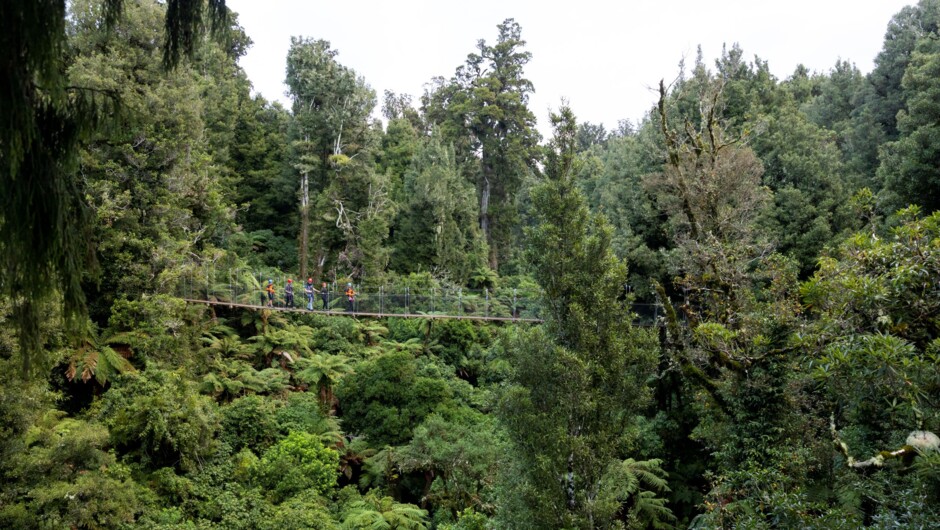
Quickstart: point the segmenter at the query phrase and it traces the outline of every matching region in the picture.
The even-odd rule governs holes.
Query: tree
[[[210,397],[199,395],[195,384],[180,377],[180,374],[159,370],[150,370],[143,374],[122,376],[108,392],[100,409],[100,416],[109,429],[110,439],[120,453],[131,454],[144,464],[159,467],[175,465],[184,470],[194,469],[218,448],[215,436],[221,426],[217,407]]]
[[[210,113],[222,112],[201,96],[202,84],[216,83],[220,92],[248,93],[249,85],[244,77],[238,80],[236,61],[213,43],[205,43],[194,62],[211,74],[199,75],[192,64],[183,64],[167,73],[161,63],[161,51],[154,43],[159,41],[163,8],[154,1],[130,4],[112,30],[125,37],[118,41],[101,32],[96,3],[85,0],[72,3],[71,42],[74,58],[68,70],[70,83],[111,94],[121,100],[121,124],[95,133],[81,150],[79,163],[86,202],[95,221],[92,236],[102,263],[100,279],[85,278],[84,292],[92,301],[89,308],[93,320],[103,324],[115,299],[125,296],[133,298],[166,288],[164,276],[180,275],[185,263],[218,261],[224,255],[219,250],[227,236],[235,231],[233,208],[226,198],[224,162],[214,162],[212,157],[225,158],[222,149],[211,152],[210,139],[223,143],[225,122],[207,123]]]
[[[904,76],[919,39],[937,34],[940,21],[940,4],[935,0],[920,0],[917,4],[904,7],[889,22],[885,35],[882,49],[875,58],[875,66],[866,78],[867,82],[857,94],[857,107],[853,112],[853,127],[850,135],[851,151],[864,177],[872,178],[879,165],[879,146],[886,141],[892,142],[898,140],[900,133],[897,120],[899,111],[905,108],[906,95],[902,85]]]
[[[763,512],[756,493],[773,484],[788,494],[796,494],[810,481],[805,475],[814,463],[821,425],[804,421],[797,411],[802,396],[790,390],[796,365],[788,335],[798,326],[797,269],[792,261],[774,252],[756,226],[770,193],[760,185],[762,163],[744,142],[748,138],[729,134],[721,116],[723,83],[720,79],[703,84],[699,96],[700,120],[675,127],[664,85],[660,84],[659,121],[666,147],[663,172],[647,182],[671,193],[657,202],[665,208],[675,248],[671,267],[676,279],[675,303],[666,286],[656,286],[665,314],[660,338],[663,352],[655,395],[664,408],[662,428],[677,424],[688,433],[677,438],[674,432],[662,432],[663,440],[693,438],[703,445],[701,453],[715,477],[707,499],[706,525],[734,524],[739,511],[754,510],[758,521],[774,519],[773,505]],[[670,448],[665,455],[670,472],[678,468],[688,453]],[[782,155],[780,161],[804,170],[808,167]],[[741,121],[734,126],[743,132],[751,125]],[[686,477],[692,484],[701,479]]]
[[[358,212],[359,208],[377,204],[375,200],[389,189],[371,185],[372,176],[366,168],[369,161],[358,161],[357,157],[369,157],[369,116],[375,104],[375,94],[354,71],[338,63],[335,58],[338,52],[331,49],[328,41],[293,37],[287,60],[287,83],[293,103],[293,123],[291,129],[294,168],[300,173],[300,277],[319,276],[330,253],[345,241],[347,253],[355,228],[356,214],[361,213],[368,219],[371,212]],[[311,207],[317,214],[316,230],[311,232]],[[307,265],[312,253],[315,262],[314,275]],[[311,243],[319,247],[314,253],[307,249]],[[382,202],[383,213],[387,205]]]
[[[16,317],[24,374],[29,372],[32,357],[41,354],[38,332],[39,306],[56,293],[62,297],[64,313],[75,322],[81,322],[85,309],[85,300],[80,285],[83,273],[92,269],[95,262],[89,237],[90,215],[82,203],[83,191],[73,177],[80,145],[103,124],[115,104],[109,93],[72,85],[63,74],[70,59],[66,53],[66,2],[59,0],[18,0],[4,3],[0,11],[0,24],[4,29],[0,44],[0,78],[7,80],[0,89],[0,173],[0,230],[4,294],[15,301]],[[203,0],[170,0],[168,4],[164,63],[173,67],[184,53],[192,53],[203,26]],[[113,27],[123,5],[123,0],[107,0],[101,18],[104,28]],[[227,15],[224,0],[209,0],[212,27],[221,26]]]
[[[763,165],[762,183],[775,192],[773,196],[773,206],[766,210],[762,220],[769,237],[776,243],[776,251],[798,260],[803,277],[808,277],[815,267],[817,258],[825,247],[832,244],[853,224],[852,213],[849,209],[849,194],[843,174],[845,170],[834,134],[814,125],[791,105],[781,105],[767,120],[767,130],[754,137],[750,143]]]
[[[604,215],[614,229],[612,247],[617,256],[627,260],[630,265],[630,283],[638,297],[649,300],[652,294],[651,281],[665,276],[665,265],[661,249],[670,247],[670,240],[667,236],[663,216],[658,212],[654,193],[642,185],[646,176],[659,170],[661,165],[655,154],[660,149],[656,144],[659,138],[652,121],[646,119],[637,133],[627,130],[582,154],[579,182],[593,211]]]
[[[525,174],[534,169],[539,136],[535,129],[535,117],[527,106],[529,96],[534,90],[532,82],[523,77],[523,70],[532,54],[521,50],[526,43],[521,37],[521,26],[512,19],[507,19],[497,27],[499,34],[495,45],[487,45],[483,39],[478,42],[478,53],[470,54],[465,65],[460,67],[451,81],[438,80],[438,88],[424,96],[423,106],[430,121],[440,125],[445,138],[454,142],[459,154],[459,161],[469,163],[467,169],[476,186],[479,197],[479,224],[490,250],[489,266],[496,271],[500,262],[509,255],[511,230],[515,217],[513,199]]]
[[[468,408],[460,408],[448,413],[433,413],[416,429],[412,440],[405,446],[396,451],[393,457],[401,470],[406,473],[418,472],[424,474],[424,488],[421,493],[422,507],[433,506],[456,520],[460,512],[470,509],[485,513],[491,512],[495,501],[493,489],[501,458],[505,453],[505,440],[498,431],[495,419]]]
[[[427,530],[427,511],[410,504],[397,503],[390,497],[384,497],[380,498],[371,493],[360,500],[350,503],[343,516],[343,528],[350,530]]]
[[[353,371],[347,357],[340,354],[331,354],[319,353],[307,358],[298,359],[299,370],[295,377],[300,381],[316,388],[321,404],[329,411],[335,404],[334,385],[345,375]]]
[[[899,140],[885,144],[881,153],[881,165],[878,171],[878,177],[883,179],[885,191],[891,195],[888,199],[889,205],[898,208],[917,203],[929,213],[940,209],[940,130],[940,80],[940,46],[935,35],[919,39],[911,56],[901,84],[906,101],[905,108],[899,111],[897,117]]]
[[[315,435],[301,432],[291,432],[288,436],[267,450],[261,458],[256,471],[259,482],[268,489],[277,503],[305,490],[312,490],[319,495],[324,495],[334,487],[338,476],[339,456],[337,452],[324,446]]]
[[[409,352],[392,352],[360,363],[354,373],[343,378],[336,391],[343,415],[344,426],[349,432],[364,435],[373,447],[402,444],[411,438],[413,429],[426,417],[439,407],[452,405],[455,393],[440,368],[423,359],[415,359]]]
[[[507,347],[511,366],[510,385],[501,396],[498,414],[523,465],[519,465],[525,481],[503,494],[520,496],[528,512],[514,515],[535,528],[614,528],[621,508],[630,512],[622,482],[612,479],[611,473],[630,451],[635,418],[650,396],[643,382],[653,369],[655,348],[652,335],[631,326],[625,288],[627,268],[610,249],[611,229],[602,218],[589,215],[585,201],[574,180],[577,126],[571,109],[564,107],[551,118],[556,131],[546,159],[546,180],[531,192],[537,225],[529,231],[527,256],[545,293],[546,326],[517,332]],[[666,522],[671,516],[665,511],[657,521]],[[612,498],[619,498],[625,503],[605,501]]]
[[[439,131],[435,127],[429,137],[424,138],[419,145],[410,169],[405,173],[401,207],[394,242],[393,267],[400,272],[433,271],[460,285],[466,284],[473,272],[484,266],[486,258],[486,246],[476,223],[478,216],[473,188],[459,173],[453,150],[443,145]]]
[[[905,95],[902,85],[904,76],[920,38],[937,34],[940,23],[940,3],[935,0],[920,0],[917,4],[904,7],[890,21],[885,35],[883,48],[875,58],[875,66],[868,78],[873,88],[872,98],[864,103],[871,107],[878,123],[883,127],[888,140],[895,140],[899,133],[897,121],[898,112],[905,107]]]

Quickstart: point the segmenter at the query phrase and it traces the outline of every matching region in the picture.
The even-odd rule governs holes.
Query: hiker
[[[274,307],[275,288],[273,284],[273,279],[269,279],[265,291],[267,292],[268,298],[267,303],[267,307]]]
[[[323,281],[320,293],[323,305],[323,310],[328,310],[329,306],[329,293],[328,284]]]
[[[294,308],[294,294],[292,282],[292,279],[289,278],[285,287],[285,305],[289,308]]]
[[[307,310],[312,311],[313,307],[314,293],[315,291],[312,278],[308,278],[307,282],[305,286],[304,291],[307,301]]]
[[[353,312],[356,292],[354,290],[351,283],[347,283],[347,288],[345,294],[347,297],[347,312]]]

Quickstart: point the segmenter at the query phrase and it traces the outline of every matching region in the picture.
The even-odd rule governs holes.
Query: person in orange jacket
[[[347,283],[347,288],[345,294],[347,297],[347,312],[353,312],[356,293],[353,288],[351,283]]]
[[[269,279],[265,290],[268,296],[267,307],[273,307],[275,294],[275,288],[273,283],[273,279]]]

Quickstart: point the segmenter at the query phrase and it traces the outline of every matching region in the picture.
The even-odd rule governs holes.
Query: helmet
[[[269,279],[268,282],[269,284],[273,284],[273,279]]]
[[[292,283],[292,279],[288,279],[287,281],[288,283]]]
[[[347,283],[347,286],[350,287],[352,286],[352,283]]]

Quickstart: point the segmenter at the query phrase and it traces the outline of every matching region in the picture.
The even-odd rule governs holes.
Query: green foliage
[[[100,131],[81,152],[80,164],[85,184],[84,196],[95,219],[93,238],[103,266],[99,284],[86,284],[92,317],[101,322],[108,314],[108,306],[121,295],[132,298],[166,289],[160,274],[181,267],[184,261],[217,261],[224,238],[235,230],[232,206],[225,200],[224,171],[222,148],[209,153],[210,144],[220,145],[226,122],[215,118],[212,104],[224,105],[227,101],[203,102],[201,81],[214,86],[216,94],[241,92],[247,98],[249,87],[246,80],[224,73],[235,69],[234,58],[213,51],[213,44],[204,41],[198,65],[218,76],[209,82],[188,63],[167,74],[163,67],[159,48],[153,44],[161,40],[161,22],[166,15],[164,7],[152,1],[128,4],[114,32],[100,32],[100,14],[92,1],[86,0],[74,6],[72,47],[75,59],[68,69],[69,82],[96,92],[110,94],[121,102],[121,126]],[[181,2],[171,2],[168,8],[177,8]]]
[[[332,407],[334,399],[334,386],[346,375],[353,371],[348,358],[342,355],[316,354],[308,358],[299,359],[296,363],[297,371],[295,378],[302,383],[316,389],[321,401],[326,407]]]
[[[427,530],[427,511],[410,504],[397,503],[390,497],[379,497],[369,494],[359,500],[351,502],[343,514],[342,528],[350,530]]]
[[[422,498],[439,510],[455,518],[464,511],[473,510],[483,513],[491,512],[496,499],[493,489],[501,458],[505,455],[506,441],[497,428],[494,419],[468,408],[460,408],[452,412],[434,413],[429,416],[415,429],[413,437],[409,444],[396,451],[393,458],[403,473],[422,472],[433,477],[433,483],[426,484]]]
[[[10,503],[0,507],[0,523],[7,527],[36,528],[71,526],[86,528],[107,528],[133,522],[143,506],[147,497],[143,488],[132,479],[128,468],[117,463],[114,454],[108,451],[110,434],[103,425],[63,417],[64,413],[50,410],[26,432],[22,439],[24,448],[8,475],[18,487],[8,490]]]
[[[938,413],[929,396],[940,387],[937,371],[940,361],[935,340],[938,331],[936,315],[940,302],[929,279],[940,271],[933,271],[940,233],[940,214],[919,218],[918,209],[913,207],[898,214],[905,223],[893,229],[891,237],[883,238],[873,234],[857,234],[843,244],[835,258],[822,260],[817,275],[802,286],[803,298],[817,316],[816,324],[796,340],[807,349],[809,366],[841,412],[838,425],[863,425],[862,447],[873,450],[871,443],[886,443],[885,432],[907,432],[925,421],[929,425],[936,420]],[[853,329],[852,335],[844,336],[843,329]]]
[[[112,375],[136,371],[126,357],[120,354],[113,348],[105,344],[97,337],[90,337],[82,340],[79,346],[69,354],[69,366],[66,372],[66,377],[73,382],[78,379],[86,383],[93,378],[103,387]],[[112,337],[112,342],[120,342],[122,337]],[[123,351],[128,355],[132,354],[129,348]]]
[[[630,507],[613,502],[597,502],[604,495],[616,500],[617,495],[602,490],[605,472],[613,462],[622,460],[630,447],[634,418],[649,397],[643,383],[653,368],[655,347],[650,336],[631,327],[623,294],[627,274],[626,265],[612,254],[610,229],[602,219],[591,216],[574,180],[575,119],[569,108],[563,108],[552,118],[556,130],[546,167],[547,180],[532,192],[537,226],[529,232],[528,258],[534,266],[535,276],[544,290],[548,313],[546,326],[517,331],[510,339],[507,351],[512,368],[511,384],[502,394],[498,413],[523,464],[525,482],[511,486],[523,500],[531,524],[536,527],[613,527],[622,506],[632,513]]]
[[[666,505],[666,499],[657,495],[669,492],[666,479],[666,473],[660,468],[661,460],[638,461],[632,458],[611,464],[601,481],[599,490],[601,494],[596,501],[599,505],[598,513],[614,513],[622,509],[628,514],[627,526],[633,528],[644,528],[669,529],[674,528],[671,523],[675,521],[675,517]],[[626,508],[620,507],[627,502]]]
[[[216,437],[220,424],[217,406],[210,398],[198,394],[196,385],[175,372],[150,370],[139,375],[123,376],[117,379],[101,405],[100,417],[108,427],[112,441],[121,454],[128,454],[141,463],[157,467],[176,466],[183,470],[191,470],[216,450]]]
[[[131,479],[129,469],[121,466],[90,471],[76,477],[73,482],[53,482],[47,483],[31,491],[28,509],[32,520],[20,528],[74,527],[79,528],[112,528],[133,523],[143,504],[143,500],[146,496],[141,487]]]
[[[843,176],[844,169],[834,135],[814,125],[793,107],[785,106],[777,110],[777,115],[767,121],[767,132],[754,138],[753,145],[764,166],[763,182],[775,191],[773,207],[766,214],[772,239],[777,242],[777,251],[796,259],[805,277],[815,268],[815,259],[824,248],[834,242],[835,237],[851,226],[850,213],[847,209],[847,192]]]
[[[919,38],[910,58],[901,83],[906,107],[897,113],[897,126],[900,134],[898,140],[884,145],[881,152],[881,165],[878,170],[878,175],[883,181],[888,195],[888,205],[899,208],[911,204],[921,205],[928,213],[940,209],[940,202],[936,198],[940,190],[940,172],[937,167],[940,156],[940,128],[937,124],[940,117],[940,106],[937,102],[940,95],[940,46],[937,42],[937,35],[935,27],[934,32]],[[936,16],[940,17],[940,6],[936,6]]]
[[[483,267],[487,256],[486,244],[478,230],[477,220],[479,216],[473,189],[459,173],[453,149],[442,145],[441,134],[436,127],[430,135],[419,144],[410,168],[404,175],[403,194],[403,207],[400,211],[394,243],[395,248],[390,266],[401,272],[413,272],[430,271],[459,285],[466,284],[475,271]]]
[[[355,373],[344,378],[336,391],[343,414],[344,427],[351,433],[362,435],[375,447],[390,445],[401,445],[411,438],[413,429],[428,415],[439,408],[453,405],[454,391],[446,376],[439,367],[424,359],[416,359],[408,352],[391,352],[363,362],[357,368]]]
[[[290,133],[292,144],[291,165],[300,178],[300,275],[320,276],[325,271],[323,263],[328,259],[335,273],[358,278],[380,276],[388,262],[384,246],[395,205],[389,200],[390,184],[388,175],[376,173],[371,159],[374,142],[369,116],[375,104],[375,93],[354,71],[338,63],[335,58],[338,52],[326,41],[294,37],[287,58],[287,83],[293,102],[293,117]],[[307,263],[311,258],[318,264],[308,269]]]
[[[343,437],[340,431],[339,424],[335,417],[324,414],[321,403],[316,395],[309,393],[292,393],[287,399],[286,403],[276,411],[275,416],[278,428],[283,435],[292,432],[301,432],[316,435],[324,445],[334,448],[342,443]]]
[[[940,1],[922,0],[893,17],[873,73],[865,76],[848,60],[818,74],[801,65],[778,82],[766,62],[730,45],[708,69],[701,57],[669,87],[661,86],[659,108],[635,124],[623,120],[615,130],[576,121],[567,107],[554,117],[555,140],[539,148],[524,70],[530,59],[517,22],[504,20],[494,43],[482,42],[450,79],[435,78],[416,111],[407,95],[385,94],[386,130],[371,117],[376,95],[325,41],[295,37],[287,59],[292,111],[255,96],[237,61],[250,41],[221,0],[13,2],[0,8],[6,25],[0,94],[0,206],[0,249],[5,257],[0,306],[0,337],[0,528],[450,528],[883,528],[930,527],[939,516],[938,454],[908,445],[911,431],[939,432],[940,306],[936,286],[940,225],[936,202]],[[260,277],[299,277],[305,277],[425,295],[466,285],[457,310],[545,316],[544,326],[498,325],[456,320],[364,319],[228,307],[225,302],[257,301]],[[633,298],[658,302],[658,331],[631,327]],[[24,361],[41,377],[16,381],[13,363]],[[200,38],[206,14],[212,16],[219,42]],[[184,293],[222,303],[207,308],[173,297]]]
[[[313,490],[307,490],[286,500],[278,506],[271,519],[265,522],[260,528],[274,530],[336,530],[340,528],[327,509],[326,503],[322,497],[318,497]]]
[[[277,415],[281,407],[279,403],[269,398],[255,395],[249,395],[235,400],[220,408],[222,429],[220,438],[229,445],[234,453],[246,447],[258,455],[262,453],[278,439],[278,426]]]
[[[437,86],[425,95],[422,105],[429,121],[440,126],[444,138],[455,145],[456,159],[476,185],[479,200],[480,226],[490,252],[488,265],[495,270],[509,255],[513,223],[516,219],[516,209],[512,200],[520,188],[523,178],[535,165],[539,136],[535,129],[535,117],[527,106],[529,96],[534,90],[532,83],[524,77],[523,69],[531,58],[531,53],[522,50],[526,43],[521,36],[521,27],[514,19],[507,19],[497,26],[499,32],[496,44],[488,45],[483,39],[478,42],[478,53],[469,54],[466,64],[458,68],[453,78],[447,81],[442,78],[436,80]]]
[[[758,529],[780,527],[795,528],[845,530],[862,527],[863,523],[857,512],[829,505],[814,492],[795,485],[776,469],[753,467],[732,474],[714,488],[711,497],[705,501],[705,513],[695,518],[690,528],[753,528]],[[733,494],[738,500],[729,500]]]
[[[279,503],[292,496],[305,490],[309,490],[323,496],[336,484],[339,462],[339,457],[337,452],[324,446],[316,436],[301,432],[291,432],[288,436],[266,451],[261,458],[256,471],[257,479],[269,492],[275,503]]]

